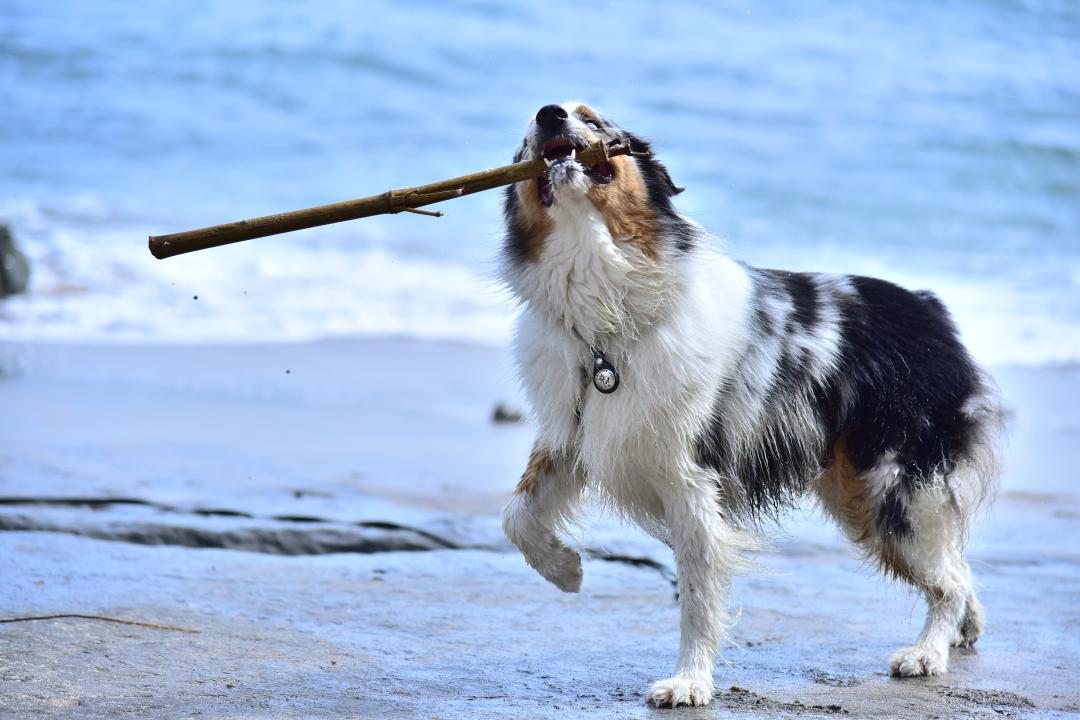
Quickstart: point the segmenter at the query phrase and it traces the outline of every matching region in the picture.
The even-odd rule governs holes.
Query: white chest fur
[[[593,341],[603,336],[636,337],[643,327],[654,323],[670,289],[666,275],[633,244],[612,236],[601,213],[586,196],[568,195],[551,209],[555,230],[546,238],[539,259],[519,270],[508,273],[511,287],[534,310],[549,316],[567,328],[572,328],[584,338]]]
[[[746,342],[750,281],[742,267],[723,255],[695,250],[695,257],[654,263],[615,243],[597,220],[579,209],[573,213],[575,234],[564,228],[550,239],[540,260],[527,270],[529,277],[518,289],[526,303],[515,342],[516,358],[539,428],[540,442],[551,450],[574,456],[586,470],[590,487],[610,496],[629,511],[646,510],[656,482],[677,482],[689,472],[693,442],[710,416],[717,388],[730,376]],[[619,371],[620,387],[606,396],[593,388],[585,371],[592,359],[588,345],[570,330],[570,325],[598,344]]]

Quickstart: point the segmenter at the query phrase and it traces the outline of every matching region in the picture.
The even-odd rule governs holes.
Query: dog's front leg
[[[533,449],[526,469],[503,515],[503,528],[508,539],[520,549],[526,560],[539,574],[565,592],[579,592],[582,580],[582,568],[579,554],[567,546],[557,534],[571,516],[581,496],[584,485],[583,476],[569,458],[553,454],[538,444]]]
[[[679,657],[674,676],[654,683],[648,692],[647,700],[658,707],[692,706],[709,704],[713,696],[713,672],[715,659],[733,621],[727,609],[732,576],[746,569],[748,561],[743,552],[754,546],[750,535],[726,523],[718,507],[715,481],[702,477],[674,483],[664,500],[664,514],[676,560],[681,618],[681,635]]]

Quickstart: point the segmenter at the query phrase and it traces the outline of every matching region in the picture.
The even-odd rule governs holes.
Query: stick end
[[[170,243],[157,236],[148,236],[148,245],[150,252],[155,258],[160,260],[171,256],[167,249]]]

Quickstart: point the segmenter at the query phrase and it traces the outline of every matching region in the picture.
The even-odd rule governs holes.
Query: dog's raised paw
[[[889,660],[892,675],[898,677],[916,677],[940,675],[947,671],[947,653],[935,648],[923,645],[915,645],[897,650]]]
[[[654,683],[647,694],[646,701],[656,707],[701,706],[706,705],[713,699],[713,685],[711,679],[692,676],[674,676]]]
[[[583,571],[580,555],[566,546],[560,546],[535,566],[538,572],[546,579],[564,592],[575,593],[580,592],[583,576]]]

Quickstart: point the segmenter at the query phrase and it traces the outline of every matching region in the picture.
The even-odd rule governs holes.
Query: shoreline
[[[168,717],[198,709],[210,716],[277,714],[395,716],[645,716],[644,688],[671,668],[679,632],[666,547],[595,513],[575,540],[588,550],[582,595],[562,595],[535,576],[501,536],[498,513],[532,444],[529,424],[494,424],[490,417],[497,402],[524,407],[504,349],[403,339],[355,339],[292,344],[158,346],[0,343],[0,427],[0,497],[51,501],[0,504],[0,551],[8,560],[0,616],[72,612],[112,615],[203,630],[198,636],[75,620],[0,625],[0,704],[14,717]],[[1080,503],[1066,459],[1080,436],[1080,411],[1069,405],[1080,385],[1080,368],[996,370],[1011,415],[1003,489],[973,530],[969,552],[989,615],[989,630],[974,652],[955,652],[947,676],[900,682],[887,677],[886,656],[916,635],[923,602],[866,570],[837,531],[812,510],[796,512],[774,534],[774,550],[760,557],[768,572],[737,579],[732,602],[743,610],[727,666],[716,669],[717,701],[693,717],[887,716],[965,713],[974,717],[1049,717],[1080,711],[1080,694],[1069,685],[1080,654],[1070,641],[1080,627],[1080,552],[1062,539],[1079,536]]]

